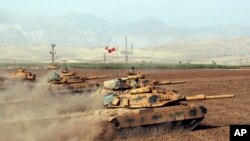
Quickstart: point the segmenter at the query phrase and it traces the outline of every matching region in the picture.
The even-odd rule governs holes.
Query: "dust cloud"
[[[83,141],[91,141],[100,139],[104,129],[103,122],[105,120],[100,117],[96,118],[95,119],[92,113],[96,110],[102,108],[100,95],[94,97],[89,94],[73,95],[65,95],[56,97],[49,95],[46,89],[46,76],[38,82],[33,83],[20,81],[20,82],[8,80],[6,83],[8,84],[6,90],[0,91],[0,140],[17,141]]]

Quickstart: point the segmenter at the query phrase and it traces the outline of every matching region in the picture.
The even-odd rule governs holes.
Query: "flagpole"
[[[118,45],[116,48],[116,67],[117,65],[116,70],[116,76],[118,79]]]
[[[113,50],[112,53],[112,62],[115,62]]]
[[[117,45],[116,54],[116,61],[118,64],[118,47]]]

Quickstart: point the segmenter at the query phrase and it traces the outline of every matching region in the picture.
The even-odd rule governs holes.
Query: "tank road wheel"
[[[179,132],[182,126],[182,121],[176,121],[174,124],[174,125],[173,129],[177,132]]]
[[[191,120],[187,120],[183,121],[183,123],[180,129],[180,130],[185,131],[190,131],[192,128],[195,122],[195,120],[193,119],[189,119]]]
[[[122,139],[125,139],[131,136],[132,134],[131,128],[124,128],[120,129],[119,133]]]
[[[133,136],[140,136],[144,134],[144,128],[141,126],[137,126],[139,127],[134,127],[132,131]]]
[[[155,125],[151,125],[147,127],[147,133],[152,134],[153,134],[157,133],[157,127]]]
[[[168,123],[164,123],[160,125],[159,124],[160,132],[167,133],[172,131],[173,129],[173,123],[171,122],[166,122]]]

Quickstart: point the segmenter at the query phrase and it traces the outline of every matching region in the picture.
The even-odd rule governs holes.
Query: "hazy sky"
[[[180,26],[198,28],[209,26],[220,25],[237,25],[250,26],[250,0],[0,0],[0,10],[13,14],[24,15],[30,15],[34,16],[45,15],[57,16],[77,13],[81,13],[90,14],[95,16],[106,20],[112,22],[122,23],[135,22],[147,17],[152,17],[161,20],[170,25],[176,26]]]

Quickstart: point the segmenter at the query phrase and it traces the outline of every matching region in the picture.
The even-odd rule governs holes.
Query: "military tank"
[[[50,63],[47,67],[47,69],[51,70],[60,69],[60,65],[54,63]]]
[[[130,72],[128,76],[123,78],[115,78],[110,80],[104,81],[104,85],[103,83],[104,89],[108,90],[119,91],[123,91],[138,88],[148,86],[162,85],[166,85],[179,84],[186,83],[186,81],[165,81],[151,80],[153,81],[145,80],[147,76],[151,74],[147,74],[137,73],[138,74],[132,73]]]
[[[103,96],[103,104],[106,109],[96,111],[95,114],[102,117],[106,119],[106,123],[109,128],[113,133],[111,134],[120,136],[123,138],[127,138],[131,136],[145,135],[162,133],[176,131],[190,131],[200,124],[208,110],[203,106],[194,105],[187,103],[187,101],[198,100],[202,100],[224,98],[233,98],[235,95],[218,95],[208,96],[204,95],[188,96],[183,96],[171,91],[161,88],[154,86],[147,86],[130,90],[126,93],[119,94],[117,93],[109,93]]]
[[[71,72],[66,69],[62,71],[61,75],[57,74],[59,73],[54,72],[53,76],[51,77],[47,80],[49,84],[47,88],[48,91],[52,94],[76,93],[89,92],[97,90],[100,86],[98,83],[92,82],[87,82],[90,80],[105,78],[107,78],[110,76],[95,76],[91,77],[83,76],[77,76],[75,72]]]
[[[36,74],[34,74],[30,72],[23,68],[19,68],[18,72],[15,72],[11,74],[10,79],[24,80],[35,81],[36,79]]]
[[[121,78],[116,78],[109,80],[104,81],[104,82],[103,86],[104,90],[113,91],[117,91],[122,92],[124,91],[133,89],[148,86],[162,85],[166,85],[179,84],[186,83],[186,81],[161,81],[163,82],[156,80],[151,80],[151,81],[146,79],[147,77],[148,76],[152,74],[144,74],[139,72],[135,72],[135,68],[133,67],[131,67],[129,71],[128,70],[127,75],[129,76]],[[104,91],[104,93],[107,93],[107,91]]]

